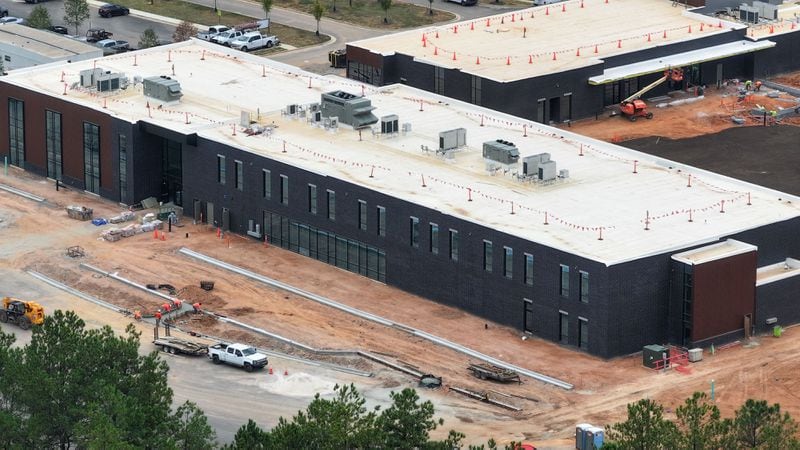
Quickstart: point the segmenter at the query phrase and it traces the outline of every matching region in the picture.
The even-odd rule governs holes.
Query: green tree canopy
[[[270,17],[270,13],[273,6],[274,0],[260,0],[262,8],[263,9],[265,13],[265,17],[268,21],[268,28],[267,26],[268,34],[270,31],[271,21],[269,21]]]
[[[323,15],[325,11],[325,8],[319,0],[315,0],[312,9],[312,14],[316,21],[316,36],[320,36],[319,30],[320,22]]]
[[[184,404],[177,408],[176,414],[177,424],[174,434],[174,438],[179,449],[186,450],[211,450],[215,448],[216,444],[216,433],[209,425],[207,419],[202,410],[198,408],[196,404],[187,400]]]
[[[40,29],[49,29],[52,25],[51,17],[47,8],[42,5],[36,5],[31,11],[25,23],[30,27]]]
[[[84,322],[73,312],[56,311],[46,318],[43,325],[33,329],[31,342],[23,347],[12,347],[13,336],[0,333],[0,448],[77,448],[97,449],[172,448],[176,444],[172,437],[175,428],[171,424],[180,423],[180,418],[171,414],[172,392],[167,383],[167,366],[155,352],[145,356],[139,356],[139,334],[131,324],[122,336],[118,336],[107,326],[100,329],[86,329]],[[197,423],[200,412],[192,411],[193,423]]]
[[[732,434],[737,445],[742,448],[765,449],[794,449],[800,447],[796,437],[798,429],[796,422],[786,413],[781,413],[780,404],[769,405],[765,400],[758,400],[748,399],[736,413],[733,422]]]
[[[690,450],[709,450],[721,448],[720,443],[723,436],[726,432],[726,428],[721,420],[719,408],[711,402],[709,397],[704,392],[696,392],[676,409],[678,434],[676,444],[680,448]]]
[[[643,399],[627,406],[628,414],[627,420],[609,427],[607,433],[609,440],[613,441],[621,448],[635,450],[656,450],[660,449],[669,450],[675,448],[672,444],[676,438],[677,431],[675,425],[663,417],[663,407],[651,399]]]
[[[63,19],[66,24],[75,27],[75,35],[79,34],[78,28],[84,21],[90,17],[90,12],[88,4],[86,0],[64,0],[64,14]]]
[[[141,49],[154,47],[159,45],[159,38],[155,32],[152,28],[146,28],[142,33],[139,40],[138,47]]]

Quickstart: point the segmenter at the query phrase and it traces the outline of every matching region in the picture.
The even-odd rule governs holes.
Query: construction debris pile
[[[162,221],[157,219],[154,213],[149,213],[142,217],[141,224],[130,224],[122,228],[115,227],[104,230],[101,234],[101,238],[109,242],[115,242],[124,237],[128,237],[147,232],[152,232],[156,230],[162,230],[164,226]],[[111,219],[111,223],[117,223],[135,219],[134,213],[127,211]]]

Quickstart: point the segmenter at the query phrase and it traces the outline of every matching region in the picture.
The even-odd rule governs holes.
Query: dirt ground
[[[610,111],[603,115],[599,116],[597,120],[590,118],[571,123],[568,130],[608,142],[623,143],[630,140],[648,137],[662,137],[674,139],[687,138],[716,133],[727,129],[759,126],[763,125],[763,116],[754,116],[750,114],[751,109],[761,106],[769,111],[800,106],[795,98],[787,94],[783,94],[778,98],[770,98],[765,95],[771,90],[763,88],[745,101],[738,101],[737,88],[731,85],[718,90],[714,88],[707,89],[703,99],[690,103],[662,108],[658,108],[652,102],[648,102],[649,111],[655,115],[651,121],[640,117],[635,123],[620,116],[609,117]],[[800,125],[800,117],[783,118],[781,123],[791,125]],[[737,125],[731,119],[732,115],[746,118],[745,125]],[[786,81],[800,82],[800,74],[786,75]],[[675,99],[688,98],[693,96],[676,94]]]
[[[1,182],[47,198],[43,205],[0,191],[0,236],[9,244],[0,256],[0,265],[5,268],[37,270],[102,299],[133,309],[156,309],[162,300],[79,267],[83,261],[140,283],[169,283],[180,289],[180,297],[190,301],[200,299],[207,309],[318,348],[369,350],[424,372],[442,375],[445,383],[479,391],[495,391],[519,397],[494,396],[524,409],[518,413],[470,400],[444,388],[434,395],[438,405],[446,407],[446,426],[436,432],[444,435],[451,427],[467,434],[469,443],[481,443],[493,436],[501,442],[524,439],[545,448],[569,448],[576,423],[610,424],[624,417],[626,404],[646,396],[663,402],[671,411],[694,390],[707,390],[711,379],[716,380],[717,402],[727,416],[748,396],[779,403],[796,417],[800,412],[800,398],[796,392],[796,373],[800,366],[800,335],[792,328],[780,339],[764,338],[720,352],[691,367],[690,375],[674,371],[659,374],[642,367],[639,355],[606,361],[538,339],[521,340],[519,331],[490,323],[485,330],[485,320],[281,249],[265,246],[253,240],[234,236],[230,242],[218,239],[213,229],[188,224],[167,234],[166,241],[156,240],[148,233],[110,243],[98,239],[103,227],[68,219],[62,207],[72,203],[95,208],[95,217],[117,215],[118,205],[73,191],[55,192],[50,183],[14,169]],[[389,319],[415,327],[495,357],[570,382],[576,389],[567,391],[532,380],[506,385],[477,380],[466,369],[470,358],[397,330],[388,328],[263,285],[176,253],[183,246]],[[182,325],[195,331],[250,342],[281,351],[293,351],[286,346],[207,318],[185,317]],[[354,366],[386,378],[387,387],[396,387],[397,376],[388,368],[361,360],[335,358],[329,362]],[[64,254],[66,246],[82,245],[88,256],[74,260]],[[215,290],[206,293],[197,287],[200,280],[215,280]],[[416,380],[406,377],[407,386],[416,386]]]

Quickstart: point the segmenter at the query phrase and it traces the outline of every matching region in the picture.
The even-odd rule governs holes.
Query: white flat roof
[[[589,78],[589,84],[597,85],[648,74],[662,72],[672,67],[681,67],[757,51],[773,47],[777,44],[771,41],[751,41],[743,40],[741,41],[728,43],[705,48],[666,56],[656,59],[652,59],[630,64],[605,69],[603,74]]]
[[[574,69],[600,63],[606,57],[699,38],[743,28],[741,24],[719,20],[674,6],[671,0],[572,0],[552,5],[536,7],[473,20],[391,34],[349,43],[382,55],[404,54],[428,63],[502,82],[506,82]]]
[[[83,55],[93,53],[98,53],[102,56],[102,50],[95,46],[51,32],[37,29],[22,25],[16,24],[5,24],[0,27],[0,42],[9,45],[15,46],[40,55],[51,58],[67,58],[77,55]]]
[[[783,262],[761,267],[757,269],[756,286],[760,286],[796,276],[800,276],[800,261],[790,258],[788,258]]]
[[[725,241],[672,255],[672,259],[690,265],[697,265],[718,260],[745,253],[757,251],[757,247],[753,245],[732,239],[726,239]]]
[[[712,242],[733,233],[800,216],[800,198],[637,152],[632,150],[401,85],[373,88],[342,77],[317,75],[277,62],[196,40],[98,59],[95,66],[104,70],[124,72],[129,78],[169,75],[180,82],[184,94],[179,103],[162,105],[143,96],[141,84],[109,95],[70,87],[78,81],[78,71],[94,67],[95,61],[50,64],[16,71],[0,80],[105,112],[128,122],[146,121],[186,134],[191,133],[323,175],[334,177],[519,237],[610,265]],[[373,135],[369,129],[359,134],[344,125],[335,133],[280,114],[287,105],[319,102],[321,93],[340,89],[358,95],[363,91],[376,107],[375,116],[398,114],[400,123],[409,123],[412,131],[391,136]],[[549,184],[518,181],[511,172],[487,172],[482,155],[482,143],[499,139],[516,143],[522,157],[547,151],[559,169],[569,170],[569,177]],[[461,127],[467,130],[467,146],[448,159],[422,148],[437,149],[439,132]],[[248,137],[238,125],[243,110],[259,123],[276,127],[272,133]],[[67,96],[59,79],[63,70],[68,87]],[[724,213],[718,212],[724,200]]]

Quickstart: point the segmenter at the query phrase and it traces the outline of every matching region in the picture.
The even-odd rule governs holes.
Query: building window
[[[471,78],[471,102],[476,105],[481,105],[481,93],[482,89],[481,86],[482,82],[482,78],[478,76],[473,75]]]
[[[386,234],[386,208],[382,206],[377,206],[377,218],[378,228],[377,232],[379,236],[384,237]]]
[[[419,248],[419,219],[415,217],[410,217],[410,245],[415,248]]]
[[[509,247],[504,247],[504,276],[509,279],[513,278],[513,249]]]
[[[264,199],[271,200],[271,171],[266,169],[262,169],[262,195]]]
[[[492,252],[492,241],[483,240],[483,253],[484,255],[483,260],[484,266],[484,270],[488,272],[492,272],[493,261],[492,260],[493,257]]]
[[[336,200],[335,191],[327,190],[327,199],[328,219],[335,222],[336,212]]]
[[[219,184],[224,185],[226,184],[226,160],[225,156],[217,154],[217,179]]]
[[[561,264],[560,267],[560,296],[569,298],[570,283],[569,276],[569,270],[570,272],[569,266]]]
[[[119,161],[119,179],[120,201],[125,202],[127,198],[127,136],[123,134],[119,134],[118,137]]]
[[[567,345],[569,338],[569,326],[568,313],[563,311],[559,311],[559,318],[560,316],[559,325],[559,342]]]
[[[11,164],[20,167],[24,167],[25,155],[24,126],[24,102],[20,100],[9,98],[8,102],[9,122],[9,144],[10,160]]]
[[[309,213],[313,214],[317,214],[317,186],[312,184],[308,184],[308,209]]]
[[[588,351],[589,347],[588,319],[582,318],[584,317],[579,317],[579,328],[578,332],[579,336],[579,348],[583,349]]]
[[[434,66],[434,93],[444,95],[445,88],[444,79],[445,69],[442,67]]]
[[[83,126],[84,162],[84,166],[85,190],[96,194],[100,194],[100,153],[99,130],[99,126],[84,121]]]
[[[63,170],[62,158],[63,154],[62,149],[62,117],[60,113],[48,110],[46,113],[46,139],[47,161],[47,177],[58,180],[62,180],[62,168]]]
[[[235,185],[237,190],[243,191],[243,165],[241,161],[235,160]]]
[[[360,231],[361,230],[367,231],[367,203],[362,200],[358,200],[359,227]]]
[[[449,232],[450,252],[450,259],[454,261],[458,261],[459,257],[459,238],[458,231],[450,228]]]
[[[524,277],[524,282],[526,285],[533,286],[533,270],[534,258],[532,254],[524,253],[525,260]]]
[[[284,205],[288,205],[289,199],[289,181],[288,176],[280,174],[280,193],[281,203]]]
[[[533,304],[532,300],[526,298],[522,300],[524,305],[523,327],[523,331],[527,333],[534,333],[534,317]]]
[[[435,254],[439,254],[439,232],[438,225],[434,223],[429,223],[429,243],[430,241],[429,249],[431,253]]]
[[[584,271],[580,271],[580,285],[579,287],[580,301],[584,303],[589,303],[589,273]]]

